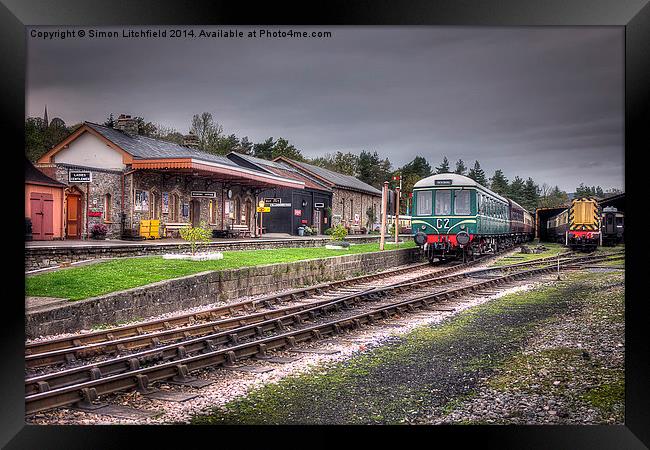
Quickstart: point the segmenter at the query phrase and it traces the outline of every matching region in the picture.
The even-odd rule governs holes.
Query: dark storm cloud
[[[623,186],[623,28],[575,28],[331,27],[333,37],[318,39],[104,39],[28,40],[27,115],[41,115],[46,102],[51,117],[58,115],[69,124],[83,120],[102,122],[109,113],[130,113],[186,132],[193,114],[209,110],[226,131],[260,141],[270,136],[287,138],[310,157],[329,152],[374,150],[390,158],[396,168],[420,154],[436,166],[445,154],[452,162],[461,157],[469,165],[477,158],[489,174],[501,167],[509,178],[520,175],[573,191],[578,182],[606,187]]]

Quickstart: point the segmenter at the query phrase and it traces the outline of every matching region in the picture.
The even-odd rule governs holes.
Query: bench
[[[186,227],[191,226],[191,224],[189,223],[166,223],[165,226],[165,234],[172,233]]]
[[[360,226],[356,225],[352,225],[350,228],[350,234],[362,234],[362,231]]]
[[[250,237],[251,236],[251,232],[248,227],[247,225],[229,225],[228,228],[229,234],[232,236],[242,236],[246,237],[246,236]]]

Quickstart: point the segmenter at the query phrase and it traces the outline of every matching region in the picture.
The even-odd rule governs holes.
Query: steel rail
[[[125,373],[105,374],[98,370],[94,371],[92,379],[78,384],[52,389],[47,383],[43,383],[39,393],[25,395],[26,414],[72,404],[81,401],[91,401],[103,395],[137,387],[146,390],[151,382],[173,379],[179,381],[187,378],[190,372],[212,366],[235,363],[239,359],[257,355],[263,355],[268,351],[294,346],[298,343],[311,340],[318,340],[327,335],[338,334],[347,329],[357,328],[365,324],[371,324],[378,320],[422,307],[430,306],[432,302],[449,299],[466,293],[484,289],[532,275],[553,272],[556,268],[555,263],[545,267],[526,270],[484,281],[467,286],[431,293],[377,308],[371,311],[261,339],[220,349],[208,346],[195,356],[183,356],[183,352],[179,352],[179,359],[143,368],[134,359],[132,369]],[[302,323],[298,314],[291,317],[293,322]],[[576,262],[564,266],[580,266]]]
[[[301,305],[232,318],[213,321],[155,332],[81,346],[27,355],[25,359],[26,367],[31,368],[63,363],[91,357],[105,353],[116,353],[148,347],[156,347],[170,342],[202,336],[221,331],[240,327],[283,316],[298,311],[323,304],[330,303],[334,299],[324,299],[311,302],[307,305]],[[440,277],[441,270],[400,282],[380,287],[380,291],[396,289],[402,286],[407,287],[414,283],[419,284],[424,280],[430,281],[439,279],[447,281],[457,276],[447,277]],[[477,272],[487,272],[495,270],[506,270],[524,265],[539,265],[544,257],[534,261],[501,266],[496,266],[476,271],[465,272],[462,276]],[[357,295],[375,295],[378,291],[373,288],[353,293]],[[586,259],[591,257],[582,257],[577,260]],[[459,269],[455,266],[448,269]],[[564,258],[562,262],[568,261]]]

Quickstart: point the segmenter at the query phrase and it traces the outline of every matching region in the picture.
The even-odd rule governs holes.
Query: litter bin
[[[304,236],[304,227],[298,227],[298,235],[300,236]]]

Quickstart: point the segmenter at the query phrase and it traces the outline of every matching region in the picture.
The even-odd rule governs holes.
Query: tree
[[[211,153],[218,153],[218,143],[223,131],[223,127],[214,121],[211,113],[207,112],[203,112],[202,114],[193,116],[190,130],[197,136],[199,143],[199,148],[204,151]]]
[[[358,162],[359,156],[349,152],[345,153],[338,151],[334,154],[328,153],[322,156],[309,160],[313,164],[343,174],[354,176],[357,172]]]
[[[538,207],[539,193],[539,189],[537,185],[531,177],[528,177],[525,183],[524,190],[524,199],[522,203],[520,203],[523,207],[529,211],[534,211]]]
[[[272,158],[273,147],[275,146],[275,142],[271,136],[267,140],[261,143],[254,144],[253,149],[253,154],[255,157],[264,159],[271,160]]]
[[[159,124],[155,125],[156,130],[152,136],[154,138],[163,140],[175,143],[179,145],[182,145],[184,138],[183,134],[171,127]]]
[[[525,201],[525,183],[523,179],[516,175],[509,187],[508,197],[523,206],[523,202]]]
[[[420,156],[416,156],[413,160],[402,167],[398,170],[405,176],[409,174],[413,174],[417,175],[421,178],[431,176],[432,172],[431,168],[429,164],[424,157]]]
[[[62,119],[56,118],[51,120],[49,126],[46,126],[44,119],[36,117],[37,118],[27,118],[25,121],[25,153],[28,159],[32,161],[36,161],[48,151],[71,133],[72,129],[67,127]]]
[[[501,169],[497,169],[491,179],[490,189],[500,195],[507,196],[509,188],[508,181]]]
[[[113,113],[110,113],[106,120],[102,125],[107,127],[114,128],[116,121],[115,121]]]
[[[488,183],[485,173],[481,167],[479,162],[480,161],[476,160],[473,168],[469,170],[468,177],[472,179],[481,185],[487,187]]]
[[[435,168],[436,174],[446,173],[450,173],[450,168],[448,159],[445,155],[444,157],[441,165]]]
[[[390,162],[388,158],[381,160],[377,152],[370,153],[364,150],[359,154],[357,169],[357,178],[366,183],[376,188],[380,188],[384,181],[386,181],[390,176]]]
[[[461,175],[465,175],[467,169],[462,159],[459,159],[456,163],[456,167],[454,173],[457,174]]]
[[[238,146],[237,146],[232,150],[238,153],[248,155],[252,155],[253,153],[253,143],[249,140],[248,136],[244,136],[240,141]]]
[[[274,159],[278,157],[284,157],[295,160],[300,161],[304,161],[304,158],[300,150],[283,138],[279,138],[271,149],[271,158],[269,159]]]
[[[239,145],[239,140],[234,133],[228,136],[219,138],[216,147],[217,153],[221,155],[225,155],[229,153],[234,151]]]
[[[538,204],[539,208],[552,208],[562,206],[568,203],[568,196],[566,192],[560,190],[558,186],[555,186],[551,188],[548,184],[544,183],[540,189],[540,194]]]

